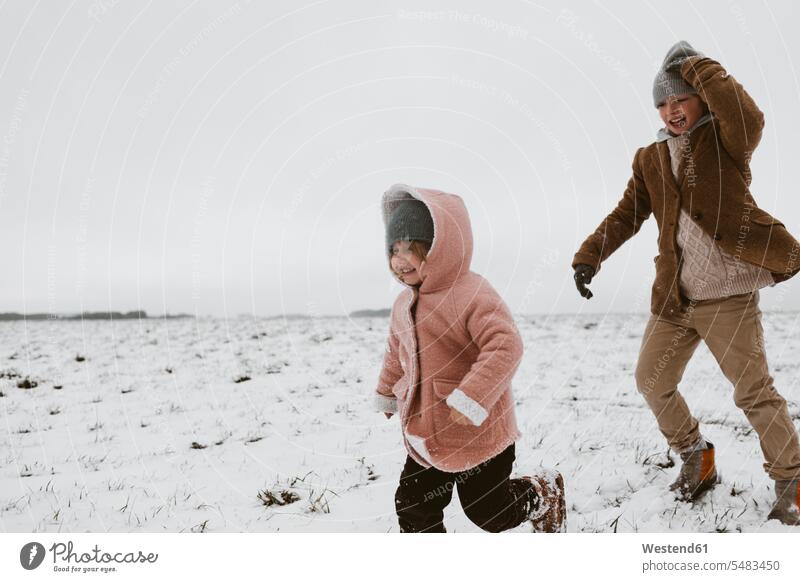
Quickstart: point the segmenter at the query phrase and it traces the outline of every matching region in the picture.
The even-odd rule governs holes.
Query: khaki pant
[[[797,433],[787,411],[786,402],[775,389],[769,372],[764,348],[761,312],[758,306],[759,292],[719,299],[694,302],[684,320],[670,320],[652,315],[645,330],[635,375],[637,386],[655,415],[660,429],[671,447],[677,451],[690,447],[701,438],[698,424],[677,388],[687,364],[701,339],[705,342],[726,377],[734,386],[734,402],[744,413],[758,435],[765,460],[764,468],[772,479],[791,479],[800,477],[800,446]]]

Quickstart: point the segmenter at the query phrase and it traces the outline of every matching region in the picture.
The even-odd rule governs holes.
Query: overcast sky
[[[682,38],[723,63],[751,93],[767,116],[765,136],[753,159],[753,193],[760,206],[777,215],[797,237],[800,233],[800,46],[797,2],[577,2],[478,1],[156,2],[117,0],[32,2],[12,0],[0,5],[0,311],[148,310],[216,315],[343,314],[357,309],[389,307],[400,287],[392,282],[385,263],[379,203],[382,192],[395,182],[438,188],[464,196],[476,234],[473,269],[487,277],[517,313],[647,311],[657,249],[654,219],[608,261],[592,286],[596,297],[587,303],[573,288],[570,265],[573,252],[623,194],[636,148],[652,142],[659,123],[651,98],[652,78],[669,45]],[[766,309],[800,309],[800,277],[761,294]]]

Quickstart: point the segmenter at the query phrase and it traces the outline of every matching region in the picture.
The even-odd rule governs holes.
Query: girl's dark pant
[[[395,496],[395,504],[401,532],[445,532],[443,521],[443,511],[451,500],[453,487],[457,487],[459,499],[467,517],[478,526],[489,532],[500,532],[517,526],[528,517],[531,498],[534,494],[528,481],[509,478],[515,458],[515,447],[513,443],[496,456],[473,468],[457,473],[447,473],[434,468],[423,468],[409,456],[406,461]]]

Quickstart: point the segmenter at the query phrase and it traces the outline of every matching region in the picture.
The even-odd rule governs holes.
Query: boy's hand
[[[574,278],[578,292],[588,300],[592,298],[593,296],[592,292],[585,286],[590,284],[595,273],[594,268],[589,265],[583,264],[579,264],[575,266]]]
[[[472,426],[473,424],[468,418],[456,410],[452,408],[450,410],[450,420],[455,423],[462,425],[468,425]]]
[[[390,419],[393,415],[393,413],[389,412],[384,412],[385,417],[388,419]]]

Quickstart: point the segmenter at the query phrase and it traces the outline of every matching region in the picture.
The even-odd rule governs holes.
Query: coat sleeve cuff
[[[693,88],[698,89],[694,85],[697,81],[697,76],[698,72],[696,66],[698,62],[704,59],[711,60],[700,52],[697,55],[693,55],[686,58],[681,62],[679,70],[681,75]]]
[[[572,263],[573,268],[579,264],[585,264],[591,266],[595,270],[595,274],[599,272],[601,264],[601,262],[598,257],[587,253],[578,252],[574,257]]]
[[[375,409],[380,412],[384,412],[397,413],[397,398],[385,396],[379,393],[375,393],[373,401],[373,405]]]
[[[488,416],[488,412],[479,404],[474,400],[468,396],[460,389],[456,389],[447,397],[446,401],[447,405],[459,412],[471,421],[474,425],[478,426],[482,424]]]

